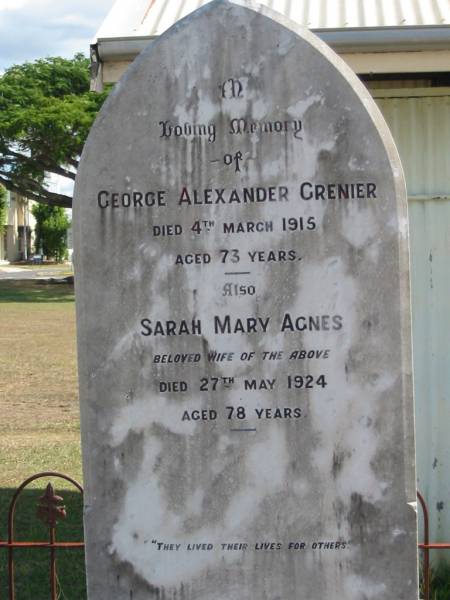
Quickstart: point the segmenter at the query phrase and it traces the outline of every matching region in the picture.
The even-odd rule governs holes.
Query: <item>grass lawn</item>
[[[75,338],[75,319],[73,287],[66,284],[39,284],[33,281],[0,281],[0,325],[1,329],[0,366],[0,539],[6,539],[6,517],[10,499],[15,489],[24,479],[37,472],[47,470],[63,472],[81,482],[81,472]],[[17,600],[47,600],[49,596],[48,575],[48,552],[44,550],[21,550],[15,550]],[[59,550],[57,556],[59,587],[59,598],[69,600],[81,600],[85,599],[84,560],[82,550]],[[46,529],[36,517],[36,503],[50,480],[47,478],[36,482],[25,492],[16,508],[16,530],[18,539],[45,540],[47,535]],[[82,541],[82,497],[66,482],[54,478],[52,482],[58,495],[63,496],[68,518],[57,527],[57,539],[68,541]],[[0,599],[7,596],[7,551],[0,549]]]

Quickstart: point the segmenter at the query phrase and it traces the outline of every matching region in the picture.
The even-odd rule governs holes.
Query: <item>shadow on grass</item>
[[[49,303],[74,302],[74,289],[73,285],[65,283],[44,283],[31,280],[4,280],[0,282],[0,302],[23,303],[28,302]]]
[[[45,548],[25,549],[14,549],[16,600],[50,600],[50,571],[49,550]],[[83,548],[56,549],[58,598],[62,600],[86,600],[84,553]],[[48,529],[36,516],[37,503],[44,490],[40,489],[25,489],[17,502],[15,516],[15,541],[48,541]],[[56,529],[56,540],[60,542],[83,541],[82,510],[82,498],[79,492],[65,489],[61,490],[55,480],[55,492],[63,498],[67,513],[67,518],[59,522]],[[0,489],[0,540],[7,540],[7,521],[9,505],[15,489]],[[8,584],[8,550],[0,547],[0,598],[7,598]]]

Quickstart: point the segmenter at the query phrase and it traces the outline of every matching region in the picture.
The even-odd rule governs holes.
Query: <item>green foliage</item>
[[[7,192],[5,188],[0,184],[0,235],[3,235],[7,219]]]
[[[50,206],[42,204],[37,204],[32,207],[32,213],[36,220],[36,232],[35,245],[37,252],[42,248],[44,254],[49,258],[53,258],[58,261],[64,260],[67,256],[67,231],[70,226],[70,222],[63,208],[58,206]]]
[[[443,562],[437,565],[432,567],[430,579],[430,596],[431,600],[450,600],[450,564]]]
[[[78,53],[72,60],[58,57],[43,59],[9,68],[0,78],[0,182],[8,189],[41,203],[71,207],[71,197],[49,191],[45,185],[47,174],[52,173],[74,180],[79,157],[91,126],[107,94],[98,94],[89,91],[89,60]]]

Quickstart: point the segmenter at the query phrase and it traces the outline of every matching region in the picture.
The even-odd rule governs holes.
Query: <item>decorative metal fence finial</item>
[[[55,494],[52,484],[48,483],[44,494],[39,499],[37,507],[37,517],[45,524],[50,527],[56,527],[58,521],[66,518],[66,509],[64,505],[58,504],[63,501],[62,497]]]

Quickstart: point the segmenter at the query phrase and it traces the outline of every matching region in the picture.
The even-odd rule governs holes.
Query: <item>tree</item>
[[[90,128],[108,92],[98,94],[89,91],[89,61],[82,54],[78,54],[70,60],[57,57],[44,59],[11,67],[0,77],[0,182],[9,190],[41,203],[65,207],[71,207],[72,198],[67,195],[49,191],[46,185],[48,174],[52,173],[74,180],[79,158]]]
[[[4,234],[7,218],[7,214],[8,210],[7,203],[7,192],[5,188],[0,184],[0,236]],[[0,242],[1,244],[1,239]]]
[[[62,261],[67,255],[67,231],[70,226],[70,221],[65,212],[64,208],[57,206],[52,206],[41,204],[35,204],[32,208],[32,213],[36,220],[35,237],[35,247],[38,252],[42,249],[43,254],[58,261]]]

